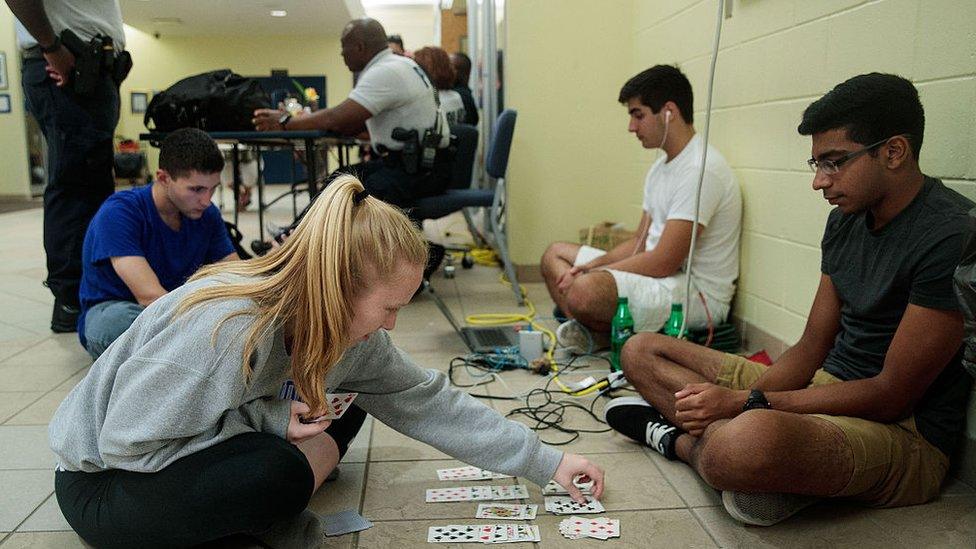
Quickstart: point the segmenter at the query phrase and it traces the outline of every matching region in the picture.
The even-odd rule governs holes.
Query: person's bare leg
[[[591,330],[605,333],[610,331],[611,323],[617,304],[617,286],[612,274],[606,271],[593,271],[577,277],[566,293],[565,300],[566,306],[563,311]]]
[[[691,383],[714,382],[721,369],[724,353],[686,341],[658,334],[645,332],[634,335],[627,341],[622,350],[621,361],[624,375],[642,397],[673,423],[675,422],[675,393]],[[677,441],[680,448],[681,439]]]
[[[832,423],[815,416],[761,409],[748,411],[730,420],[718,421],[709,426],[700,440],[685,434],[679,441],[678,456],[690,464],[708,484],[717,489],[753,493],[788,493],[818,496],[833,496],[846,487],[853,473],[853,453],[845,434]]]
[[[540,262],[540,269],[550,295],[554,302],[564,313],[568,314],[566,307],[566,295],[558,289],[557,282],[573,265],[579,250],[580,245],[564,242],[556,242],[551,244],[544,253]]]
[[[312,469],[314,477],[314,487],[313,492],[318,490],[327,477],[337,465],[339,460],[339,452],[335,440],[328,434],[323,432],[321,434],[297,444],[298,449],[306,456]]]

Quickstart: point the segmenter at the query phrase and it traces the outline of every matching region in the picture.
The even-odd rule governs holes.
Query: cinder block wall
[[[711,142],[727,157],[738,178],[744,198],[742,272],[734,310],[754,344],[768,346],[774,355],[800,338],[818,281],[820,256],[819,245],[829,206],[810,186],[812,177],[804,162],[810,155],[810,140],[795,133],[803,109],[834,85],[854,75],[873,71],[898,73],[912,80],[919,89],[928,119],[920,163],[924,171],[976,199],[976,12],[973,0],[733,0],[731,14],[724,22],[716,77]],[[521,0],[507,4],[508,27],[506,81],[507,104],[521,110],[509,171],[511,247],[516,264],[535,265],[546,244],[553,239],[574,240],[576,228],[609,218],[634,225],[639,214],[643,174],[654,158],[626,133],[626,113],[616,102],[616,92],[628,76],[657,63],[678,63],[695,88],[698,129],[702,129],[707,72],[718,0],[614,1],[609,2]],[[976,400],[971,400],[967,455],[962,476],[976,481]]]

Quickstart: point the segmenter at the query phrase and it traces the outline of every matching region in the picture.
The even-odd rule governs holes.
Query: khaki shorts
[[[849,497],[875,506],[886,507],[920,504],[934,499],[938,494],[949,464],[948,457],[921,436],[916,427],[914,418],[910,417],[897,423],[885,424],[853,417],[810,414],[834,425],[843,432],[852,451],[854,470],[848,485],[835,497]],[[724,360],[715,384],[734,389],[749,389],[768,367],[729,353]],[[841,382],[841,380],[819,368],[808,386]]]

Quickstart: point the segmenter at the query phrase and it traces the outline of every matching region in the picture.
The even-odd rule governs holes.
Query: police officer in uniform
[[[48,151],[47,182],[44,195],[44,238],[48,275],[45,283],[56,298],[50,328],[56,332],[74,332],[77,326],[82,244],[89,222],[105,199],[114,191],[113,166],[113,134],[119,118],[119,84],[131,66],[128,54],[123,51],[125,41],[120,7],[117,0],[5,0],[17,19],[17,37],[22,56],[22,79],[27,109],[38,122],[45,137]]]
[[[385,30],[377,20],[365,18],[352,21],[345,28],[341,37],[342,57],[349,70],[359,75],[354,88],[346,100],[334,107],[295,117],[282,110],[260,109],[253,114],[256,129],[268,131],[313,129],[329,130],[346,135],[357,135],[368,129],[372,149],[372,160],[345,169],[361,177],[370,194],[395,205],[407,208],[418,198],[442,193],[450,180],[451,156],[449,151],[450,131],[445,117],[439,108],[436,90],[423,70],[412,59],[396,55],[388,48]]]

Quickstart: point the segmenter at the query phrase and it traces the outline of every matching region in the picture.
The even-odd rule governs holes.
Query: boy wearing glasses
[[[919,170],[918,160],[924,129],[924,113],[914,85],[899,76],[874,73],[853,77],[807,107],[798,131],[812,137],[813,188],[836,208],[829,214],[822,242],[821,281],[802,338],[768,368],[735,356],[655,334],[640,334],[627,341],[622,360],[626,376],[643,397],[616,398],[606,408],[606,420],[615,430],[652,447],[670,459],[687,461],[711,486],[723,491],[723,505],[738,521],[755,525],[774,525],[821,497],[844,497],[883,507],[924,503],[936,497],[965,422],[965,405],[973,381],[960,366],[963,323],[951,278],[973,229],[967,213],[975,204]]]

